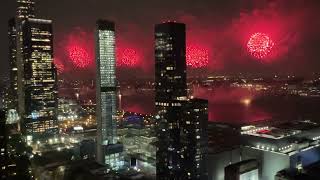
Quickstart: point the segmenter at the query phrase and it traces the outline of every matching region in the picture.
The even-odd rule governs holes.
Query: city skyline
[[[15,14],[6,18],[6,42],[0,43],[0,60],[3,47],[7,50],[7,55],[0,67],[0,179],[67,179],[129,179],[152,180],[309,180],[320,179],[320,87],[320,69],[318,44],[320,40],[319,1],[283,0],[176,0],[127,2],[95,0],[84,2],[72,0],[61,3],[51,0],[14,0]],[[8,16],[10,11],[12,1],[5,0]]]
[[[176,5],[181,4],[181,11],[176,12],[171,9],[164,10],[162,6],[151,3],[143,3],[141,7],[133,6],[137,11],[128,12],[129,16],[125,14],[118,14],[119,10],[126,8],[130,3],[120,6],[121,3],[111,1],[108,7],[112,8],[109,14],[99,10],[87,14],[82,11],[75,10],[72,16],[66,16],[66,21],[61,21],[61,15],[67,12],[66,8],[72,5],[82,10],[86,8],[81,4],[77,4],[71,1],[67,2],[66,6],[59,10],[59,14],[55,13],[55,8],[54,4],[38,2],[36,6],[42,9],[35,12],[41,17],[52,17],[55,28],[55,57],[61,61],[66,70],[66,76],[76,72],[80,77],[85,79],[95,74],[93,57],[91,65],[83,69],[74,65],[68,56],[67,43],[65,39],[72,35],[81,35],[85,33],[85,38],[89,43],[85,48],[89,57],[93,50],[94,42],[92,35],[95,19],[102,17],[116,21],[119,30],[118,41],[119,45],[117,59],[123,64],[119,68],[120,79],[126,77],[129,72],[138,78],[145,76],[152,78],[153,70],[152,31],[154,24],[164,21],[171,20],[188,24],[187,37],[187,43],[190,54],[189,58],[204,62],[208,61],[207,68],[203,68],[208,73],[280,73],[292,73],[308,75],[316,71],[318,66],[316,46],[318,23],[312,22],[307,25],[313,28],[306,28],[305,24],[309,19],[319,17],[316,13],[318,1],[309,1],[303,4],[299,1],[290,1],[290,7],[283,1],[255,1],[247,0],[241,3],[237,1],[211,2],[202,1],[189,3],[172,2]],[[262,62],[252,57],[246,49],[246,44],[249,39],[250,32],[260,32],[268,34],[275,44],[274,48],[275,56]],[[95,8],[103,7],[104,2],[89,2],[88,6]],[[2,59],[7,58],[6,51],[0,50]],[[147,18],[138,13],[141,8],[145,14],[149,14]],[[200,12],[199,7],[209,2],[204,10]],[[82,39],[75,39],[75,44],[81,44]],[[9,7],[14,8],[14,4],[6,1]],[[79,21],[79,17],[86,15],[83,21]],[[288,65],[286,69],[282,68],[284,64]],[[131,66],[131,61],[138,61]],[[189,66],[189,69],[200,70]],[[164,6],[170,2],[163,2]],[[130,21],[127,17],[134,17]],[[2,77],[6,70],[2,70]],[[221,13],[221,9],[226,10]]]

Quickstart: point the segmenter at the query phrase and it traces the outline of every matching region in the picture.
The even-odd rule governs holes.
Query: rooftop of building
[[[320,125],[317,123],[309,121],[293,121],[291,122],[283,123],[271,126],[262,126],[256,125],[244,126],[240,129],[242,145],[256,149],[264,151],[268,151],[290,155],[296,154],[296,153],[318,147],[320,144]]]
[[[280,124],[277,125],[278,128],[285,129],[292,129],[304,131],[309,130],[320,127],[319,123],[313,122],[314,121],[305,120],[303,121],[299,121],[287,122]]]
[[[292,136],[298,137],[302,135],[300,134],[305,134],[308,132],[314,132],[315,134],[319,133],[320,134],[319,130],[320,126],[318,123],[310,121],[295,121],[291,122],[286,122],[284,123],[271,126],[265,126],[253,125],[245,126],[241,127],[241,134],[244,135],[255,136],[263,138],[276,139],[280,139],[288,137],[294,137]]]
[[[208,145],[209,154],[215,154],[226,151],[230,151],[239,148],[242,146],[250,147],[261,150],[265,151],[269,151],[286,154],[293,154],[302,150],[311,149],[320,145],[320,124],[310,121],[291,121],[293,122],[277,123],[263,123],[243,126],[231,125],[224,123],[210,122],[208,125]]]
[[[291,136],[297,134],[301,132],[300,130],[288,129],[281,129],[276,127],[262,126],[263,127],[255,126],[246,126],[245,128],[244,126],[241,132],[242,135],[247,135],[260,137],[264,138],[275,139],[280,139]]]

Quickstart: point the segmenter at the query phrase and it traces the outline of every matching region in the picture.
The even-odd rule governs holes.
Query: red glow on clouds
[[[134,67],[139,65],[139,62],[141,58],[139,53],[138,52],[138,51],[133,48],[118,48],[117,51],[117,66],[122,67]]]
[[[208,49],[202,47],[197,45],[188,45],[186,49],[186,56],[187,66],[194,68],[198,68],[205,67],[209,64],[209,53]]]
[[[229,64],[233,64],[236,63],[240,65],[244,65],[243,67],[249,66],[250,70],[264,64],[256,64],[248,61],[248,55],[255,59],[259,59],[269,64],[272,70],[281,70],[280,64],[290,63],[290,62],[295,61],[301,65],[300,58],[294,58],[299,53],[300,49],[296,49],[295,51],[290,51],[290,49],[298,47],[301,42],[301,37],[304,26],[302,25],[304,22],[304,10],[293,9],[287,12],[287,6],[281,1],[267,3],[263,8],[256,8],[251,11],[245,11],[241,12],[239,17],[234,18],[228,32],[224,35],[228,36],[235,46],[234,50],[238,50],[235,55],[239,56],[229,57],[233,62]],[[229,61],[225,57],[223,61]],[[287,58],[290,53],[291,59]],[[229,44],[224,45],[229,47]],[[227,53],[232,54],[232,52],[228,52]]]
[[[268,35],[263,33],[257,32],[259,33],[256,33],[252,34],[247,44],[247,46],[249,53],[253,56],[258,59],[262,59],[268,56],[274,46],[274,43]]]
[[[283,71],[283,65],[288,65],[287,71],[295,72],[300,70],[304,71],[304,64],[309,62],[305,60],[309,56],[304,47],[305,43],[304,39],[306,35],[309,39],[319,28],[315,27],[319,21],[309,21],[316,18],[317,11],[308,11],[300,6],[288,6],[285,0],[281,1],[256,1],[252,3],[248,0],[241,4],[239,8],[233,9],[230,15],[222,16],[218,16],[215,11],[203,11],[206,13],[187,13],[184,11],[179,11],[168,14],[169,17],[187,25],[187,51],[186,55],[188,68],[200,73],[204,68],[210,72],[234,73],[252,71],[264,71],[260,73],[266,73],[279,71]],[[153,47],[154,41],[152,27],[156,22],[161,22],[163,17],[159,14],[151,17],[144,23],[135,22],[134,18],[127,21],[116,20],[117,24],[116,39],[117,52],[116,56],[118,69],[124,69],[125,77],[127,70],[132,69],[132,73],[136,73],[138,78],[142,72],[151,75],[154,70],[154,51]],[[55,57],[59,57],[67,70],[82,70],[90,72],[94,72],[94,33],[87,28],[93,29],[93,27],[89,27],[75,28],[57,35],[58,39],[55,43]],[[256,40],[253,36],[258,32],[266,34],[273,45],[267,41]],[[68,49],[73,47],[77,47],[83,51],[72,53]],[[303,5],[305,2],[295,0],[299,4]],[[262,63],[258,61],[252,61],[252,59],[259,59]],[[89,58],[83,58],[87,53]],[[269,68],[263,68],[266,64]]]
[[[71,31],[72,32],[66,33],[67,35],[64,39],[64,40],[60,42],[61,46],[59,50],[63,52],[63,54],[59,54],[59,58],[64,60],[64,64],[73,69],[73,68],[78,69],[86,69],[90,68],[94,66],[94,39],[91,31],[85,31],[84,29],[80,28],[76,28]]]

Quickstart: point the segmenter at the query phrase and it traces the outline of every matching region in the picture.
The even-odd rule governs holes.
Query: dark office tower
[[[22,26],[24,21],[28,19],[29,18],[35,18],[35,4],[34,0],[16,0],[16,15],[15,19],[16,27],[16,47],[17,77],[17,96],[14,98],[18,99],[18,106],[16,106],[16,110],[18,110],[19,114],[21,117],[25,115],[24,96],[24,71],[23,46],[23,41],[24,37]],[[11,82],[14,83],[16,82]]]
[[[170,22],[166,23],[155,25],[155,71],[156,93],[156,102],[165,102],[168,100],[175,100],[181,97],[187,97],[186,71],[186,29],[185,24]]]
[[[24,98],[18,103],[22,103],[24,110],[23,118],[27,134],[38,135],[43,135],[47,133],[52,134],[56,133],[58,129],[57,116],[57,83],[56,70],[53,61],[53,45],[52,22],[51,20],[37,19],[29,18],[23,22],[22,28],[23,38],[23,71],[24,93]]]
[[[208,101],[200,99],[190,99],[184,103],[182,119],[180,122],[181,130],[181,146],[182,144],[181,152],[182,154],[181,159],[182,179],[189,179],[196,180],[194,179],[203,180],[208,180],[207,169],[207,164],[208,142],[207,132],[208,118]]]
[[[186,30],[184,24],[171,22],[155,25],[155,79],[156,87],[155,102],[157,114],[157,134],[158,138],[157,147],[157,179],[179,179],[180,175],[180,146],[181,148],[180,139],[180,132],[179,121],[181,118],[181,105],[178,101],[182,99],[186,99],[187,94],[186,75],[186,58],[185,54],[186,50]]]
[[[4,111],[0,109],[0,179],[6,179],[7,177],[7,172],[6,168],[7,160],[7,143],[6,126],[5,111]]]
[[[122,155],[123,145],[117,144],[116,135],[116,111],[117,101],[116,66],[115,43],[115,24],[112,22],[104,20],[98,20],[96,24],[96,59],[97,69],[96,96],[97,106],[96,110],[97,128],[97,160],[101,163],[110,165],[114,169],[118,169],[122,167],[123,163]]]
[[[8,24],[8,28],[9,48],[9,59],[10,81],[8,95],[6,98],[5,107],[8,109],[13,109],[17,108],[18,104],[17,93],[18,87],[17,80],[18,76],[17,61],[16,57],[17,55],[17,38],[16,23],[15,18],[13,18],[9,20]]]

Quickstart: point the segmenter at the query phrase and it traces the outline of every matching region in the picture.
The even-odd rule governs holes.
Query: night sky
[[[187,23],[187,57],[190,70],[198,72],[215,73],[249,73],[256,74],[285,73],[308,75],[314,72],[320,71],[320,0],[36,0],[36,14],[38,18],[48,18],[53,20],[55,61],[63,77],[91,79],[94,77],[94,34],[95,22],[99,17],[115,21],[117,28],[117,45],[118,71],[120,79],[131,78],[153,77],[154,58],[153,53],[153,34],[154,24],[170,20]],[[0,59],[1,63],[0,72],[1,78],[7,74],[8,61],[7,20],[15,14],[15,0],[1,0],[0,13]],[[274,44],[268,51],[267,55],[260,59],[255,57],[248,49],[247,44],[251,36],[256,33],[262,33],[268,36]]]

